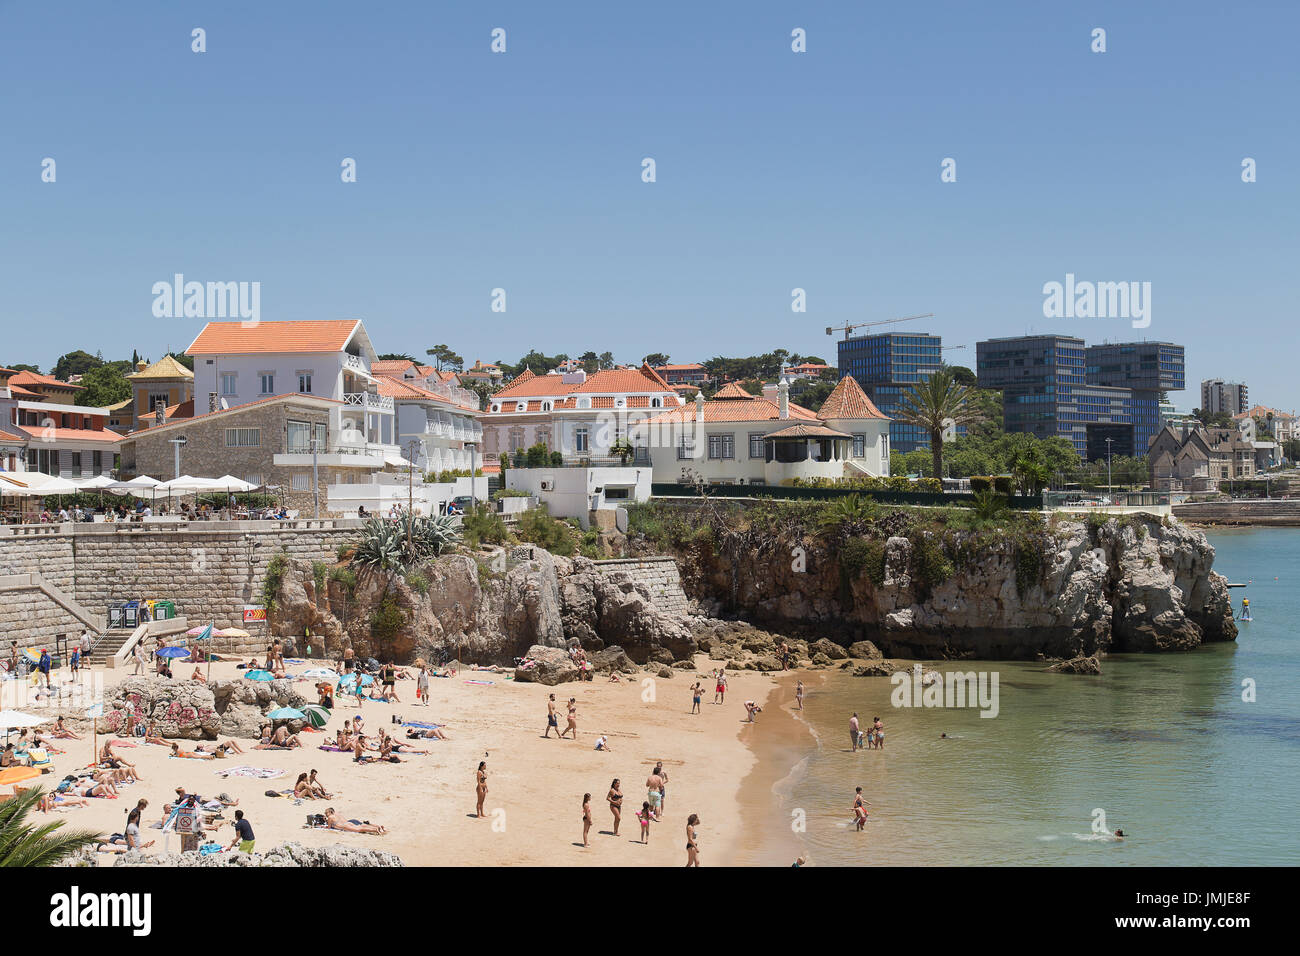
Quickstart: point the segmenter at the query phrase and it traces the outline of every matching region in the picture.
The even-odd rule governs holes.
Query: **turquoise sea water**
[[[757,746],[764,764],[747,789],[772,788],[771,802],[758,823],[768,837],[741,862],[789,865],[796,852],[818,865],[1003,865],[1247,865],[1300,863],[1297,810],[1300,805],[1300,529],[1251,529],[1214,532],[1215,570],[1250,586],[1232,591],[1235,608],[1248,595],[1254,617],[1234,643],[1211,645],[1186,654],[1110,656],[1100,678],[1047,674],[1040,665],[1000,662],[935,663],[934,669],[998,672],[1000,713],[990,720],[974,709],[894,708],[888,678],[858,679],[835,672],[806,675],[807,695],[801,724],[773,705],[754,732],[771,736]],[[866,721],[879,713],[887,729],[886,749],[849,753],[848,718],[854,710]],[[866,833],[854,833],[849,809],[859,784],[873,806]],[[1092,832],[1096,810],[1104,811],[1107,829],[1123,828],[1128,837],[1119,843]],[[1256,702],[1242,701],[1245,679],[1256,681]],[[789,700],[793,681],[781,691]]]

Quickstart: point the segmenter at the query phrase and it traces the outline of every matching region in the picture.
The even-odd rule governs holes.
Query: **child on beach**
[[[698,680],[691,686],[692,698],[692,705],[691,714],[696,714],[700,713],[700,708],[702,697],[702,685]]]
[[[641,827],[641,842],[647,844],[650,826],[651,816],[651,807],[649,802],[643,802],[643,808],[636,815]]]
[[[857,831],[863,831],[867,822],[868,812],[866,808],[869,804],[865,800],[862,794],[862,787],[858,786],[855,793],[855,797],[852,809],[855,818]]]

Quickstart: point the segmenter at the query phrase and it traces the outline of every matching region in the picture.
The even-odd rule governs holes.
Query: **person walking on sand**
[[[620,779],[616,778],[612,781],[606,800],[607,798],[613,818],[613,835],[618,837],[621,818],[621,807],[623,799],[623,794],[620,787]]]
[[[804,691],[804,685],[801,679],[797,683],[796,691],[795,695],[797,703],[797,709],[801,711],[803,710]]]
[[[476,817],[481,818],[485,817],[484,804],[488,789],[486,779],[486,761],[480,761],[476,774]]]
[[[691,714],[699,714],[703,692],[701,683],[697,680],[691,687],[692,699],[692,705]]]
[[[571,739],[576,740],[577,731],[576,730],[576,698],[571,697],[568,702],[567,709],[567,725],[564,731],[560,735],[562,739],[570,732],[574,733]]]
[[[660,779],[659,787],[660,799],[659,812],[661,816],[666,806],[666,785],[668,781],[668,773],[664,770],[662,761],[657,761],[653,773]]]
[[[860,732],[858,714],[854,712],[849,722],[849,726],[851,741],[851,752],[856,752],[859,746]]]
[[[232,823],[236,833],[235,838],[230,845],[229,849],[233,849],[237,844],[241,853],[252,853],[255,842],[254,832],[249,821],[244,818],[243,810],[236,810],[234,814],[235,819]]]
[[[647,806],[654,819],[658,819],[660,815],[659,810],[663,797],[663,781],[657,772],[652,771],[646,782],[647,794]]]
[[[700,821],[699,816],[693,813],[689,816],[686,826],[686,835],[687,867],[699,867],[699,849],[696,828]]]
[[[591,807],[590,803],[591,799],[591,793],[585,793],[583,798],[582,809],[583,831],[583,847],[589,847],[588,835],[592,824]]]
[[[549,696],[547,707],[547,725],[544,737],[549,738],[549,733],[552,728],[557,729],[557,740],[559,736],[558,721],[556,713],[555,695],[552,692]]]
[[[429,706],[429,682],[428,669],[425,663],[421,660],[419,674],[417,680],[417,701],[422,702],[425,707]]]

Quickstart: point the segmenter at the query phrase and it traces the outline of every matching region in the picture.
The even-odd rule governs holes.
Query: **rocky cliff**
[[[1214,551],[1203,534],[1176,521],[1141,515],[1101,521],[1023,516],[1016,531],[987,529],[975,532],[930,526],[897,528],[902,533],[830,538],[787,525],[780,544],[761,549],[728,547],[729,534],[700,536],[678,554],[686,591],[711,613],[732,613],[770,630],[831,637],[843,645],[868,638],[889,656],[920,658],[974,657],[992,659],[1074,658],[1108,652],[1186,650],[1204,642],[1236,639],[1226,579],[1212,571]]]
[[[407,578],[362,570],[351,584],[325,578],[306,561],[287,562],[273,614],[273,631],[291,645],[307,634],[333,656],[348,642],[364,657],[508,664],[534,647],[559,648],[576,639],[590,652],[618,646],[638,665],[669,665],[686,659],[716,638],[716,618],[738,618],[764,629],[719,646],[744,648],[764,670],[775,634],[799,639],[795,652],[837,659],[830,651],[867,640],[890,658],[1074,659],[1115,651],[1181,650],[1236,637],[1225,579],[1212,571],[1214,551],[1201,533],[1176,521],[1144,516],[1084,521],[1025,514],[975,531],[897,512],[868,519],[851,516],[835,524],[834,531],[783,515],[771,520],[715,511],[678,516],[674,534],[657,546],[675,554],[693,614],[657,607],[649,589],[632,573],[526,546],[492,556],[450,555],[429,563]]]

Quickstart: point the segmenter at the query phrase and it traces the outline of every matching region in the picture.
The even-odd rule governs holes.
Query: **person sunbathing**
[[[295,784],[293,791],[293,797],[297,799],[316,799],[317,795],[313,790],[308,779],[308,774],[304,772],[300,774]]]
[[[134,775],[135,771],[127,768],[117,769],[107,768],[94,771],[92,778],[99,782],[112,784],[115,788],[118,783],[131,782],[140,779]]]
[[[441,727],[434,727],[432,728],[408,728],[406,735],[407,739],[435,739],[445,740],[449,739],[443,731]]]
[[[56,807],[65,806],[72,807],[89,806],[89,800],[81,796],[67,795],[55,792],[43,794],[37,807],[43,812],[50,812]]]
[[[283,725],[276,729],[272,736],[271,743],[275,745],[288,748],[297,747],[301,747],[302,745],[297,735],[290,734],[286,726]]]
[[[384,826],[371,824],[365,821],[351,820],[344,820],[340,818],[332,807],[325,810],[326,827],[347,832],[371,834],[384,834],[388,832]]]
[[[191,676],[191,680],[204,684],[206,684],[206,679],[199,667],[196,667]]]
[[[421,754],[428,755],[430,751],[416,748],[408,744],[398,741],[394,739],[390,739],[391,749],[396,752],[401,753],[406,753]]]
[[[59,716],[56,721],[52,731],[52,736],[62,739],[82,739],[82,737],[74,732],[65,725],[63,716]]]
[[[103,782],[97,783],[90,780],[84,780],[73,785],[68,789],[72,795],[85,797],[108,798],[117,796],[117,790],[111,782]]]
[[[147,725],[144,740],[147,744],[170,746],[170,742],[161,737],[156,734],[155,726],[152,721]]]
[[[188,759],[215,759],[217,755],[196,750],[192,752],[188,752],[180,750],[179,745],[173,742],[171,745],[171,756],[174,757]]]

